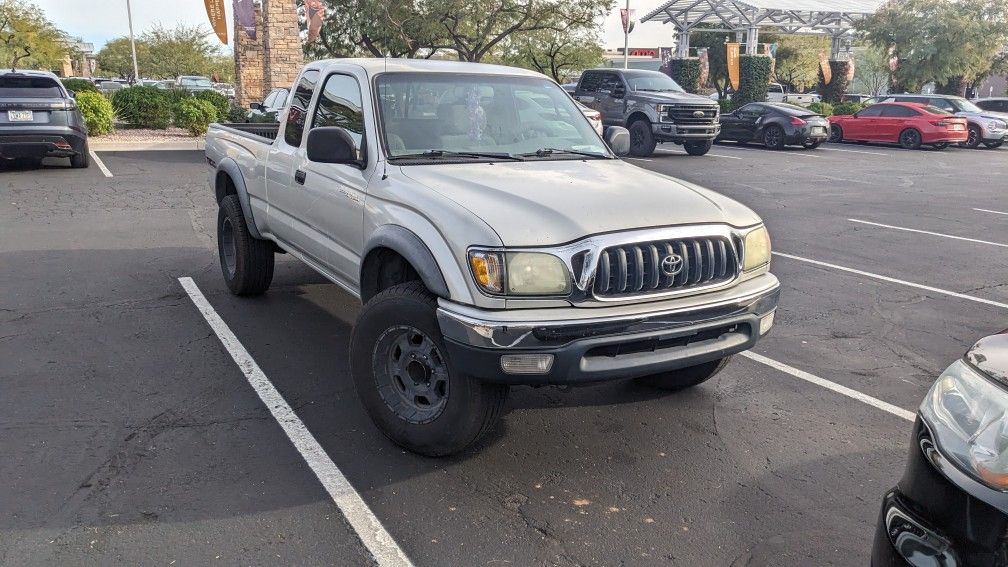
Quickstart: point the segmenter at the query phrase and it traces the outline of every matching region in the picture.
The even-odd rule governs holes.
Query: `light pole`
[[[624,56],[623,61],[624,69],[628,69],[628,40],[629,34],[630,12],[630,0],[626,0],[625,9],[625,17],[621,18],[624,30]]]
[[[126,0],[129,29],[134,75],[134,82],[139,80],[139,77],[137,61],[135,44],[132,20],[131,11],[130,0]]]

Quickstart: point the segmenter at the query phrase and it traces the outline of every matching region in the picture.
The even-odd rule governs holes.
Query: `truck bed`
[[[248,135],[264,138],[271,141],[275,139],[279,130],[279,124],[275,123],[223,123],[213,125],[223,130],[232,130],[236,133],[243,136]]]

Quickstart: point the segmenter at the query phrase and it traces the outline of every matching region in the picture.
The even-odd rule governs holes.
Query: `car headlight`
[[[551,254],[532,252],[507,252],[474,250],[469,252],[469,262],[475,282],[487,293],[498,295],[546,296],[565,295],[571,292],[571,280],[568,269],[561,259]]]
[[[764,225],[746,233],[744,238],[743,255],[743,271],[749,271],[764,266],[770,262],[771,254],[771,244],[769,234]]]
[[[988,121],[987,126],[990,129],[1005,129],[1008,124],[1002,121],[998,120],[992,120],[994,119]]]
[[[920,407],[921,415],[931,428],[936,443],[944,455],[951,459],[961,468],[997,490],[1008,490],[1008,391],[981,374],[964,361],[959,360],[946,369],[935,383]]]

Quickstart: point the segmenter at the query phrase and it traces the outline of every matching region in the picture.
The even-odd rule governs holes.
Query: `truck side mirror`
[[[615,154],[619,156],[624,156],[629,154],[630,148],[630,133],[626,128],[618,126],[610,126],[605,129],[605,133],[604,137],[606,142]]]
[[[625,97],[626,93],[626,88],[621,85],[615,87],[612,91],[611,95],[615,98],[621,98]]]
[[[257,102],[254,102],[249,104],[250,111],[251,110],[262,111],[264,108],[262,104]]]
[[[320,163],[349,164],[363,169],[363,164],[358,155],[358,149],[350,134],[342,127],[319,127],[309,130],[306,145],[307,160]]]

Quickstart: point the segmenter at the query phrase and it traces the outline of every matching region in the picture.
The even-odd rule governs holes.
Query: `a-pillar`
[[[298,22],[297,4],[296,0],[263,0],[263,25],[264,69],[265,91],[275,88],[290,88],[304,62]]]
[[[236,80],[235,84],[236,96],[236,103],[243,108],[248,108],[249,104],[262,101],[266,95],[264,77],[264,59],[262,14],[260,6],[255,6],[256,40],[252,39],[243,31],[236,18],[234,29],[235,44],[234,53]]]

